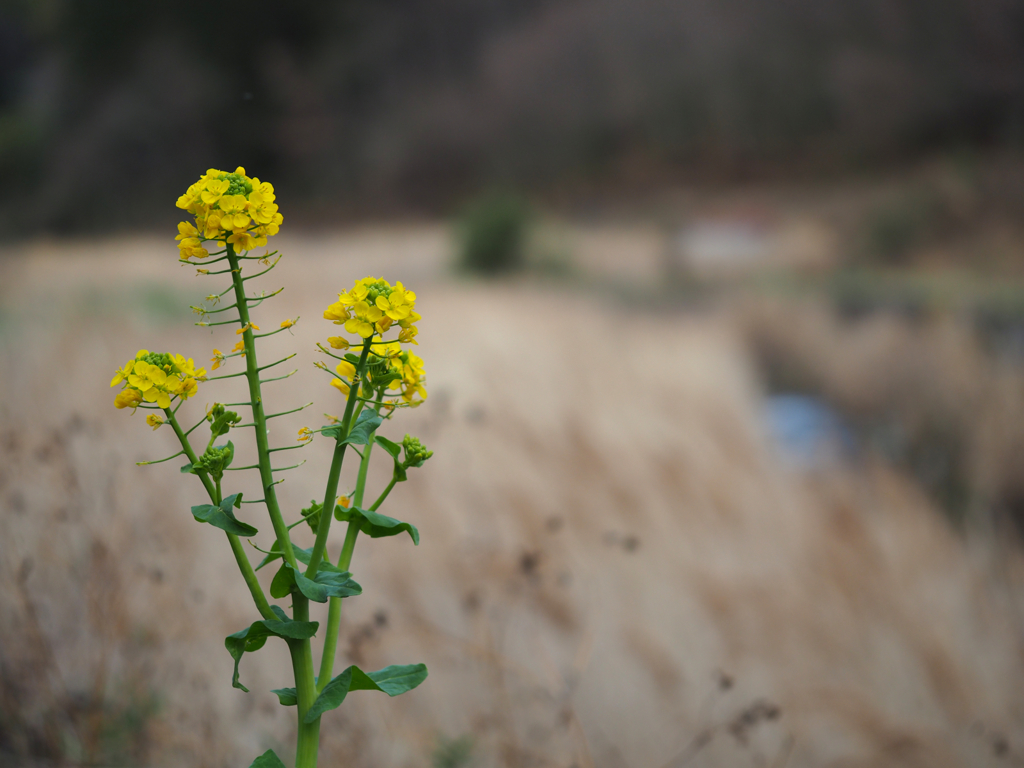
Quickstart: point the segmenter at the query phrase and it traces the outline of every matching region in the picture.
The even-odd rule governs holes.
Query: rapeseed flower
[[[116,408],[121,409],[128,407],[136,408],[142,401],[142,394],[136,390],[128,388],[119,393],[115,398],[114,404]]]
[[[399,281],[393,286],[383,278],[367,277],[356,281],[351,290],[338,294],[338,301],[330,305],[324,313],[324,317],[339,325],[344,325],[346,331],[366,339],[385,332],[395,323],[401,328],[400,336],[404,334],[404,340],[411,341],[416,334],[415,324],[421,317],[414,309],[416,297],[415,293],[407,289]]]
[[[391,387],[400,387],[402,399],[411,404],[417,394],[422,401],[428,397],[424,386],[425,374],[422,358],[409,351],[405,351],[392,361],[392,365],[402,378]]]
[[[247,176],[243,167],[238,167],[232,174],[211,168],[179,198],[176,206],[194,215],[195,224],[184,222],[178,224],[180,259],[205,258],[209,255],[202,243],[209,240],[230,243],[237,254],[266,244],[267,238],[277,234],[283,221],[277,205],[273,186],[254,177]]]
[[[154,403],[161,408],[169,408],[173,398],[186,399],[194,395],[198,389],[198,381],[205,380],[205,368],[196,369],[193,360],[183,356],[139,350],[135,358],[117,371],[111,382],[110,387],[123,383],[123,389],[115,398],[115,407],[122,409],[126,407],[134,408],[143,402]],[[151,426],[158,427],[150,421]]]

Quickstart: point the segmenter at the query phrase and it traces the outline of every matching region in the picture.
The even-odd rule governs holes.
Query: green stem
[[[369,511],[376,511],[386,498],[397,483],[398,482],[397,477],[393,476],[387,487],[385,489],[374,503],[369,509]]]
[[[276,620],[277,616],[273,612],[237,535],[225,532],[239,568],[260,613],[266,619]],[[182,445],[183,451],[193,465],[197,463],[198,459],[187,438],[177,421],[173,412],[169,409],[165,409],[168,421]],[[212,502],[216,504],[220,503],[220,482],[214,484],[206,471],[196,472],[209,494]]]
[[[340,626],[342,598],[330,597],[329,602],[328,618],[325,634],[325,639],[317,687],[318,692],[323,690],[332,677]],[[355,544],[359,533],[359,526],[350,521],[338,564],[344,570],[348,570],[350,566]]]
[[[325,641],[317,687],[318,691],[322,691],[333,675],[333,667],[336,655],[341,616],[342,598],[331,597],[329,601],[328,620],[325,635]],[[362,455],[352,502],[354,506],[361,507],[363,501],[370,458],[374,441],[372,435]],[[359,530],[358,523],[349,521],[345,539],[337,566],[343,570],[349,570]],[[381,392],[377,399],[376,406],[378,410],[383,396]],[[387,491],[395,484],[393,480]],[[383,496],[378,502],[383,501]]]
[[[292,546],[276,495],[270,459],[265,416],[260,387],[258,364],[249,314],[239,267],[239,260],[230,242],[227,246],[227,256],[232,272],[232,279],[241,326],[245,329],[243,333],[243,342],[246,353],[246,374],[255,427],[260,474],[267,507],[281,550],[286,561],[298,572],[298,567]]]
[[[255,345],[238,257],[230,243],[226,247],[239,318],[243,331],[243,344],[246,351],[246,376],[255,427],[259,466],[265,501],[280,548],[286,561],[298,573],[299,568],[277,498],[270,459],[265,413],[262,399]],[[316,696],[310,640],[294,640],[289,642],[293,663],[297,696],[298,737],[295,768],[316,768],[319,741],[319,718],[314,724],[306,725],[303,721]],[[309,612],[308,599],[297,590],[292,593],[294,620],[308,622]]]
[[[292,660],[296,689],[298,717],[298,729],[295,768],[316,768],[317,763],[320,725],[320,718],[309,724],[304,723],[305,715],[316,700],[318,692],[313,674],[313,664],[310,640],[292,640],[288,642]],[[295,597],[294,617],[296,621],[309,621],[309,602],[296,592]]]
[[[348,444],[341,442],[347,436],[351,426],[353,410],[371,346],[366,344],[361,353],[355,375],[351,384],[341,429],[334,451],[314,546],[311,552],[309,564],[305,573],[306,577],[312,579],[315,575],[323,556],[326,546],[334,509],[341,469]]]
[[[362,507],[365,490],[368,469],[370,461],[370,457],[374,443],[373,437],[371,434],[370,439],[363,452],[357,477],[357,484],[353,496],[353,505],[357,507]]]

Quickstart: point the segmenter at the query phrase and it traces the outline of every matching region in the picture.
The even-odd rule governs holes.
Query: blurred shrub
[[[925,189],[914,189],[902,193],[869,210],[863,222],[863,260],[884,265],[897,265],[905,263],[913,250],[922,245],[939,233],[947,217],[944,202],[937,194]]]
[[[525,200],[513,194],[492,193],[473,202],[462,212],[457,223],[458,248],[458,265],[461,270],[472,273],[494,275],[520,270],[525,264],[525,243],[531,216],[529,207]]]
[[[472,736],[467,734],[460,737],[450,739],[442,735],[438,737],[437,745],[431,756],[431,763],[434,768],[461,768],[470,762],[474,746],[474,740]]]

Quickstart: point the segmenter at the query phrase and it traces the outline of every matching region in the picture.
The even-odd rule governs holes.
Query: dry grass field
[[[301,314],[295,330],[266,340],[261,362],[295,350],[299,375],[265,389],[273,411],[315,401],[312,409],[274,421],[271,441],[282,446],[341,406],[315,362],[314,343],[330,334],[321,310],[356,277],[380,273],[416,289],[430,396],[426,404],[381,428],[388,437],[418,434],[436,455],[391,496],[389,511],[421,528],[421,546],[403,538],[360,542],[352,568],[366,594],[346,601],[339,664],[428,663],[430,679],[398,700],[361,693],[324,718],[323,765],[627,768],[729,767],[936,768],[1024,765],[1024,667],[1021,601],[1024,571],[1015,549],[983,535],[955,533],[917,483],[870,456],[817,471],[798,471],[780,458],[764,427],[757,353],[802,338],[821,379],[855,406],[921,345],[904,325],[889,321],[851,338],[812,310],[787,326],[769,307],[727,304],[695,311],[646,301],[636,285],[618,295],[529,279],[485,284],[453,278],[446,267],[450,245],[441,228],[279,237],[285,259],[260,287],[287,289],[254,312],[264,329]],[[191,519],[201,488],[169,464],[135,467],[134,462],[172,454],[173,436],[113,407],[109,377],[137,348],[166,349],[204,360],[234,344],[234,330],[196,329],[186,307],[211,291],[213,281],[177,264],[170,239],[21,245],[0,261],[0,762],[12,766],[238,766],[289,741],[295,714],[268,692],[291,679],[284,645],[275,642],[241,662],[249,694],[230,688],[231,662],[222,641],[255,615],[222,534]],[[289,519],[321,492],[329,455],[322,438],[298,453],[309,461],[280,487]],[[198,419],[206,402],[238,400],[237,379],[203,385],[186,419]],[[963,356],[903,378],[899,396],[913,401],[916,385],[963,369]],[[940,329],[929,332],[936,349],[971,349]],[[261,529],[257,544],[268,547],[269,524],[250,506],[242,517]],[[991,400],[967,375],[956,396]],[[235,489],[252,495],[254,479],[241,472]]]

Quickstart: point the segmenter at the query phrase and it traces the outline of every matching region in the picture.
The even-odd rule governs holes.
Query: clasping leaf
[[[251,764],[249,768],[287,768],[273,750],[269,750],[262,755],[256,758]]]
[[[398,535],[404,531],[408,533],[417,546],[419,542],[419,535],[418,530],[414,525],[368,510],[357,507],[341,507],[340,505],[335,507],[335,518],[340,521],[357,521],[360,531],[368,535],[372,538],[378,538]]]
[[[271,606],[271,610],[278,616],[278,620],[260,620],[253,623],[247,628],[225,638],[225,646],[234,660],[234,668],[232,686],[248,692],[247,688],[239,682],[239,665],[242,655],[247,652],[253,652],[262,648],[269,636],[276,636],[286,639],[306,640],[314,636],[319,626],[319,622],[292,621],[279,606]]]
[[[359,690],[374,690],[386,693],[392,697],[413,689],[422,683],[428,676],[427,668],[423,663],[411,665],[392,665],[374,672],[366,673],[356,666],[350,666],[328,683],[305,715],[304,722],[308,724],[313,722],[325,712],[336,708],[343,702],[350,691]]]
[[[193,506],[190,510],[197,521],[210,524],[227,532],[243,537],[251,537],[257,534],[258,530],[254,527],[236,519],[233,512],[233,507],[240,507],[242,493],[236,493],[223,498],[218,506],[208,504]]]
[[[368,444],[372,435],[383,421],[382,417],[371,409],[364,409],[349,430],[348,435],[339,440],[341,444],[364,445]],[[341,438],[342,425],[338,424],[325,428],[320,432],[327,437]]]
[[[382,436],[375,436],[375,442],[383,448],[386,452],[392,456],[394,463],[394,469],[393,471],[396,482],[403,482],[407,480],[407,472],[401,461],[400,456],[402,446]]]

